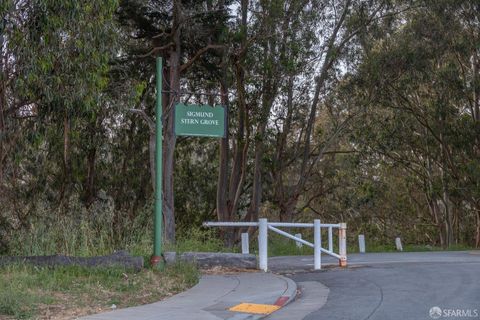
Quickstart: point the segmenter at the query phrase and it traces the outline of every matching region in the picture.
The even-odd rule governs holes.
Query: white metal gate
[[[259,219],[259,222],[206,222],[202,224],[207,227],[259,227],[258,241],[259,251],[259,268],[266,272],[268,269],[268,230],[272,231],[286,237],[311,247],[314,249],[314,270],[321,270],[321,256],[322,252],[338,259],[340,266],[344,267],[347,265],[346,246],[346,223],[332,224],[321,224],[320,219],[315,219],[313,223],[294,223],[270,222],[266,219]],[[288,233],[278,228],[314,228],[314,239],[313,243]],[[328,249],[322,247],[321,228],[328,228]],[[333,245],[333,229],[338,229],[339,249],[338,254],[334,252]]]

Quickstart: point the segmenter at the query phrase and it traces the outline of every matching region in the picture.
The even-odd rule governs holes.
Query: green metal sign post
[[[175,118],[174,122],[176,135],[212,137],[221,138],[225,137],[227,128],[226,114],[224,106],[187,105],[179,103],[175,107]],[[154,232],[154,246],[151,261],[152,266],[157,266],[163,269],[164,263],[162,248],[162,224],[163,220],[162,205],[163,178],[162,175],[162,139],[163,135],[162,130],[162,82],[163,64],[161,56],[156,58],[156,106],[155,110],[156,116],[156,142],[155,165],[155,199]]]
[[[162,83],[163,63],[161,57],[157,57],[156,62],[156,119],[156,133],[155,174],[155,205],[154,228],[154,251],[151,260],[152,266],[156,266],[163,267],[164,263],[162,248],[162,224],[163,220],[162,207],[162,191],[163,187],[162,170],[162,113],[163,113],[162,106]]]

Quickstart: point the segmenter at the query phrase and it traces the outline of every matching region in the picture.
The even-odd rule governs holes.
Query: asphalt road
[[[302,283],[320,282],[329,289],[327,300],[320,302],[317,308],[312,308],[312,301],[317,294],[325,296],[325,290],[318,292],[310,285],[300,298],[291,305],[291,314],[287,305],[282,316],[292,320],[298,319],[317,320],[326,319],[330,320],[351,319],[359,320],[368,319],[374,320],[397,319],[401,320],[418,319],[480,319],[480,254],[465,252],[428,252],[426,253],[401,253],[354,255],[350,256],[350,267],[346,269],[328,268],[318,272],[307,272],[310,257],[284,257],[277,261],[269,261],[271,267],[280,271],[281,259],[286,267],[283,273],[293,279],[302,287]],[[303,315],[301,303],[308,303],[309,309]],[[430,316],[430,309],[442,312],[437,315]],[[275,313],[267,319],[275,320]],[[436,306],[440,309],[431,309]]]

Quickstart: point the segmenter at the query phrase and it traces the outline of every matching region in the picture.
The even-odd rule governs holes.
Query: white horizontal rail
[[[315,224],[311,223],[292,223],[272,222],[268,222],[269,225],[276,227],[291,227],[296,228],[294,227],[307,228],[313,228]],[[320,227],[325,228],[340,228],[340,224],[320,224]]]
[[[258,227],[259,223],[257,222],[205,222],[204,221],[203,226],[208,227]]]
[[[258,227],[258,222],[204,222],[202,226],[209,227]],[[304,228],[313,228],[315,224],[311,223],[292,223],[272,222],[268,222],[268,226],[279,227]],[[321,224],[320,227],[325,228],[340,228],[340,224]]]
[[[346,231],[347,227],[345,223],[335,224],[321,224],[319,219],[315,219],[313,223],[299,223],[277,222],[268,222],[266,218],[262,218],[257,222],[204,222],[202,226],[209,227],[259,227],[258,239],[259,251],[259,268],[264,271],[268,271],[268,229],[295,241],[306,245],[310,247],[314,248],[314,269],[317,270],[321,269],[321,254],[324,253],[339,259],[339,266],[346,267],[347,263],[346,240]],[[301,238],[295,236],[277,228],[277,227],[290,228],[314,228],[314,243],[309,242]],[[333,253],[333,228],[338,228],[339,246],[339,254]],[[321,232],[321,228],[328,228],[328,250],[322,247]]]
[[[267,223],[271,226],[276,227],[290,227],[307,228],[313,228],[314,224],[312,223],[290,223],[274,222],[271,222]]]
[[[339,224],[322,224],[320,225],[323,229],[323,227],[330,228],[339,228],[342,226]]]
[[[274,227],[270,224],[268,225],[268,229],[269,229],[279,234],[296,241],[304,244],[313,248],[314,246],[313,244],[301,238],[297,237],[294,236],[288,233]]]

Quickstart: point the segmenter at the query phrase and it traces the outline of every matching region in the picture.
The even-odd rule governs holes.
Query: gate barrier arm
[[[313,223],[296,223],[270,222],[266,219],[259,219],[259,222],[204,222],[202,226],[209,227],[259,227],[258,241],[259,249],[259,268],[266,272],[268,269],[268,229],[281,235],[314,248],[314,270],[321,270],[321,254],[322,252],[338,259],[341,267],[347,267],[346,236],[346,223],[332,224],[321,224],[319,219],[315,219]],[[277,228],[277,227],[314,228],[314,242],[312,243]],[[328,250],[321,247],[321,228],[328,228]],[[333,250],[333,228],[338,228],[339,244],[339,252],[337,255]]]

